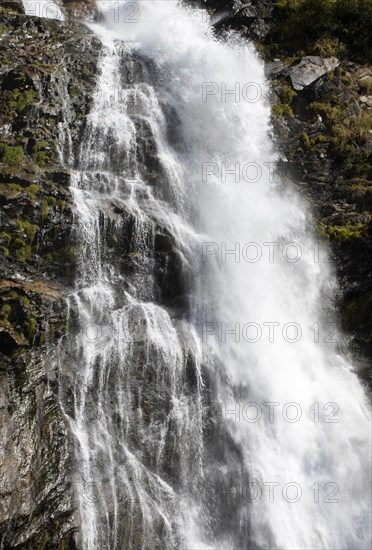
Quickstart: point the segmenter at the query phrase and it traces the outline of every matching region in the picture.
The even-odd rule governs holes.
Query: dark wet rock
[[[0,256],[0,404],[1,410],[0,507],[0,547],[5,548],[50,549],[75,548],[75,534],[77,521],[71,488],[71,457],[69,435],[59,403],[58,341],[68,331],[65,298],[73,279],[77,243],[73,232],[73,204],[69,189],[71,173],[61,166],[61,155],[68,158],[70,141],[78,143],[90,105],[100,44],[84,26],[71,20],[67,23],[22,15],[23,9],[17,2],[3,2],[0,9],[2,21],[0,47]]]

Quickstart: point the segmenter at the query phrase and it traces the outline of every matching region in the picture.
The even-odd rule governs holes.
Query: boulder
[[[325,74],[334,70],[339,65],[339,61],[336,57],[324,58],[317,56],[305,56],[300,62],[289,69],[289,73],[294,89],[299,91],[308,86]]]

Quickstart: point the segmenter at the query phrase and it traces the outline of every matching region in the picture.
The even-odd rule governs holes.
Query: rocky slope
[[[91,97],[100,45],[83,26],[73,21],[63,22],[24,16],[18,2],[6,2],[1,8],[0,41],[0,201],[1,215],[0,238],[1,267],[0,298],[0,403],[1,413],[0,494],[0,548],[73,548],[73,505],[71,493],[69,438],[58,403],[59,381],[56,370],[57,342],[67,332],[64,296],[73,280],[74,256],[78,248],[73,235],[73,216],[69,186],[70,172],[61,166],[61,157],[68,158],[71,141],[78,143]]]

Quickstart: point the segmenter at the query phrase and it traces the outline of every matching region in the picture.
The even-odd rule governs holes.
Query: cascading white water
[[[79,328],[75,343],[76,363],[72,366],[75,390],[71,426],[77,440],[77,485],[82,527],[82,548],[89,549],[209,548],[356,549],[369,548],[370,538],[370,420],[366,395],[348,360],[322,332],[315,338],[316,327],[333,320],[331,304],[334,281],[323,251],[317,259],[308,208],[271,173],[276,157],[270,134],[270,115],[263,66],[253,48],[232,34],[219,42],[203,12],[185,7],[174,1],[141,1],[129,13],[127,4],[105,12],[103,23],[92,26],[104,44],[97,90],[72,180],[82,250],[76,291],[70,298],[70,311]],[[207,410],[213,403],[226,412],[219,419],[224,440],[210,442]],[[167,276],[168,265],[158,264],[162,255],[176,263],[185,280],[167,297],[167,288],[177,275]],[[221,177],[224,168],[241,170],[249,162],[261,177]],[[228,516],[232,505],[237,519],[222,530],[212,511]],[[254,96],[221,95],[221,90],[235,90],[238,82],[241,92],[249,82]],[[226,496],[245,488],[248,471],[251,487],[232,504]],[[302,257],[294,263],[286,245],[296,242]],[[206,405],[205,384],[211,384],[212,403]],[[237,255],[219,256],[224,247],[237,250]],[[224,329],[239,331],[239,338]]]

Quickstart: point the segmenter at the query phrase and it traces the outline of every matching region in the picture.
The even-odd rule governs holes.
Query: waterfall
[[[69,298],[70,325],[76,328],[60,364],[73,390],[63,392],[62,403],[75,438],[76,468],[74,480],[81,524],[81,546],[86,550],[274,548],[289,549],[367,549],[370,541],[370,420],[367,398],[343,344],[332,306],[336,285],[326,250],[317,240],[308,206],[278,177],[275,167],[277,156],[270,134],[270,110],[263,66],[253,47],[232,33],[218,40],[204,11],[188,8],[175,1],[141,1],[129,4],[101,5],[102,22],[90,25],[103,43],[93,107],[86,121],[85,135],[71,171],[79,247],[76,287]]]

